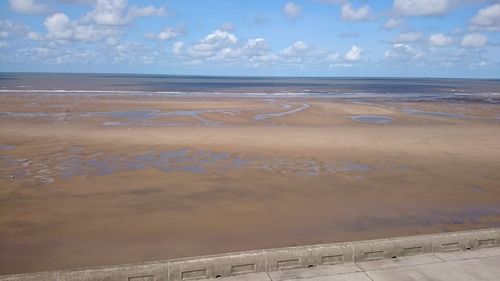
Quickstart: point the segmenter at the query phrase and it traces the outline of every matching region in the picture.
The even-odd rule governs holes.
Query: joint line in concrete
[[[370,275],[364,270],[365,269],[361,267],[358,263],[354,262],[354,263],[361,271],[366,276],[372,281],[373,281],[375,280],[370,277],[372,276],[368,276]]]

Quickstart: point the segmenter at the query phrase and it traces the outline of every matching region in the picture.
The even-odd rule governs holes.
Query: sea
[[[444,101],[500,103],[500,79],[408,78],[353,78],[345,77],[341,78],[321,77],[254,77],[208,76],[158,75],[132,74],[82,74],[40,73],[0,73],[0,96],[16,94],[31,95],[97,95],[101,96],[114,95],[149,96],[187,96],[248,98],[252,97],[265,98],[285,97],[294,98],[322,98],[331,99],[397,101]]]

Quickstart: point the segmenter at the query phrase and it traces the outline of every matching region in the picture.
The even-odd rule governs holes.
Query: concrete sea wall
[[[488,229],[393,238],[350,242],[293,247],[259,250],[215,255],[131,264],[54,271],[0,276],[0,281],[87,281],[91,280],[114,281],[177,281],[224,277],[250,273],[283,270],[306,267],[391,258],[438,252],[475,250],[483,248],[500,246],[500,228]]]

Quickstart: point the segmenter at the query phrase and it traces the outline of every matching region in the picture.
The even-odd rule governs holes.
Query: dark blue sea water
[[[446,101],[468,101],[500,103],[500,79],[459,79],[437,78],[359,78],[285,77],[220,77],[198,76],[154,75],[96,74],[59,74],[17,73],[0,73],[0,94],[48,94],[125,95],[182,96],[198,95],[207,96],[252,97],[314,97],[363,100],[367,99],[427,101],[431,100]]]

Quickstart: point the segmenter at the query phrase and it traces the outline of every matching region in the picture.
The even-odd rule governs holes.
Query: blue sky
[[[0,5],[0,71],[55,72],[159,73],[168,74],[311,76],[394,76],[437,77],[487,77],[500,78],[500,1],[474,0],[394,0],[390,1],[308,0],[285,1],[265,0],[240,1],[230,0],[131,1],[121,0],[1,0]]]

